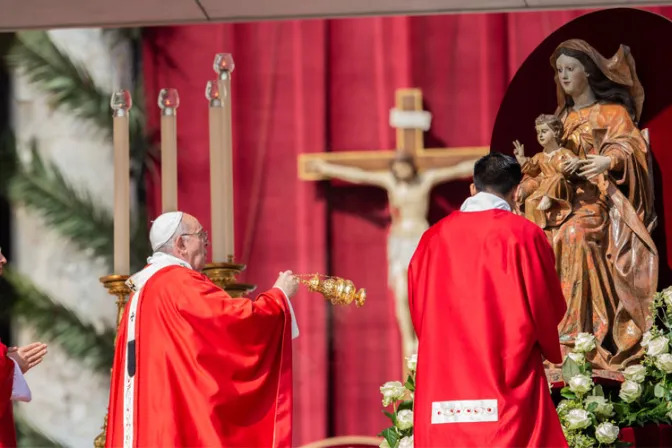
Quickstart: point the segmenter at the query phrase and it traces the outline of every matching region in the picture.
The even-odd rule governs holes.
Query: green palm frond
[[[16,38],[5,59],[9,65],[25,74],[30,82],[47,95],[49,104],[54,108],[70,112],[77,117],[92,122],[111,136],[112,122],[112,113],[110,107],[110,99],[111,93],[98,86],[85,68],[75,62],[54,44],[46,31],[24,31],[16,34]],[[130,142],[138,142],[144,140],[145,113],[142,86],[137,86],[133,91],[134,104],[130,116]],[[133,156],[137,151],[132,147],[131,152]]]
[[[72,60],[54,44],[46,31],[25,31],[17,33],[15,41],[7,56],[6,60],[11,67],[21,70],[32,84],[36,85],[40,90],[47,94],[52,107],[65,109],[72,112],[75,116],[95,122],[102,129],[111,131],[110,95],[97,86],[87,70]]]
[[[101,257],[111,269],[113,249],[113,218],[107,210],[96,205],[87,191],[75,187],[69,183],[55,164],[45,162],[33,142],[30,151],[31,156],[29,163],[20,163],[9,183],[9,196],[12,201],[20,203],[39,214],[50,227],[69,240],[81,251],[90,251],[94,257]],[[134,234],[140,236],[134,241],[131,262],[134,267],[143,266],[148,255],[148,246],[146,234],[147,224],[145,220],[136,220]]]
[[[30,149],[31,159],[28,163],[21,163],[10,181],[9,194],[11,200],[22,204],[41,215],[48,225],[70,240],[82,251],[91,251],[94,256],[103,258],[111,266],[113,247],[113,221],[109,212],[97,206],[86,190],[78,190],[69,183],[58,168],[52,163],[45,163],[33,142]]]
[[[24,419],[20,413],[15,413],[15,424],[17,436],[17,448],[63,448],[63,445],[43,434],[39,432],[29,423]]]
[[[37,289],[31,281],[16,271],[9,268],[2,274],[14,291],[12,314],[28,321],[40,337],[55,342],[70,356],[81,361],[102,373],[109,373],[114,355],[114,342],[115,330],[107,329],[102,333],[97,332],[93,325],[84,322],[71,310],[61,304],[56,303],[49,295]]]

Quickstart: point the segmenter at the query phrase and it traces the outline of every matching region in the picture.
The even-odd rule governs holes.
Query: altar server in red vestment
[[[467,199],[459,212],[455,211],[425,232],[409,266],[409,304],[419,343],[414,411],[415,447],[567,447],[544,372],[543,357],[554,363],[562,363],[557,327],[567,309],[556,272],[553,252],[542,229],[526,219],[511,212],[514,195],[521,178],[521,168],[513,157],[491,152],[475,164],[471,198]]]
[[[13,413],[13,401],[30,402],[32,397],[30,390],[23,374],[42,361],[47,352],[47,345],[37,342],[19,348],[15,347],[8,348],[0,341],[0,448],[17,447]],[[3,272],[3,267],[7,262],[0,247],[0,277]]]
[[[289,299],[295,294],[299,281],[288,271],[280,273],[274,287],[253,300],[245,298],[232,298],[202,274],[206,258],[207,234],[195,218],[179,211],[162,214],[153,224],[150,233],[153,254],[144,269],[130,278],[128,283],[132,290],[118,333],[111,388],[106,447],[291,447],[292,391],[292,340],[298,333]]]

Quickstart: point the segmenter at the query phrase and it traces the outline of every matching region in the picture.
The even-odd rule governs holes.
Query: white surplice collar
[[[490,193],[484,192],[480,192],[475,195],[465,200],[460,209],[463,212],[473,212],[497,209],[505,210],[510,212],[511,208],[505,200],[500,197]]]
[[[146,282],[155,274],[162,269],[169,266],[178,265],[189,269],[193,269],[189,263],[172,255],[160,252],[156,252],[147,259],[148,266],[143,269],[129,278],[126,283],[130,289],[136,292],[143,287]]]

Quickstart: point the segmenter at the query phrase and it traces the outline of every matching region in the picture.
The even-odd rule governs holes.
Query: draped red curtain
[[[389,217],[385,192],[372,188],[298,181],[297,155],[309,152],[388,149],[394,147],[394,133],[387,123],[396,88],[421,87],[426,109],[433,113],[432,128],[426,136],[426,146],[447,147],[488,145],[497,110],[509,81],[525,58],[549,34],[582,11],[292,21],[151,28],[146,31],[144,50],[145,81],[151,129],[158,130],[157,94],[161,87],[178,88],[181,100],[178,115],[179,208],[198,217],[206,228],[210,228],[210,211],[207,101],[204,96],[206,80],[213,79],[212,62],[216,52],[232,52],[236,64],[232,84],[236,244],[237,258],[248,266],[240,280],[258,284],[261,290],[271,286],[280,269],[304,273],[321,272],[348,278],[369,292],[364,308],[335,308],[303,290],[294,301],[302,336],[295,342],[295,446],[335,435],[374,435],[387,425],[378,388],[385,381],[401,379],[401,350],[392,297],[387,290],[386,236]],[[432,223],[457,207],[468,193],[468,182],[445,184],[434,191],[430,216]],[[151,216],[160,212],[159,178],[150,184]],[[651,8],[667,14],[670,8]]]

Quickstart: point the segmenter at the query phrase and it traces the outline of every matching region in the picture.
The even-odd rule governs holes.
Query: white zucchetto
[[[150,230],[149,238],[153,252],[155,251],[168,242],[178,228],[181,222],[183,216],[183,212],[174,211],[176,212],[168,212],[161,215],[154,220]]]

